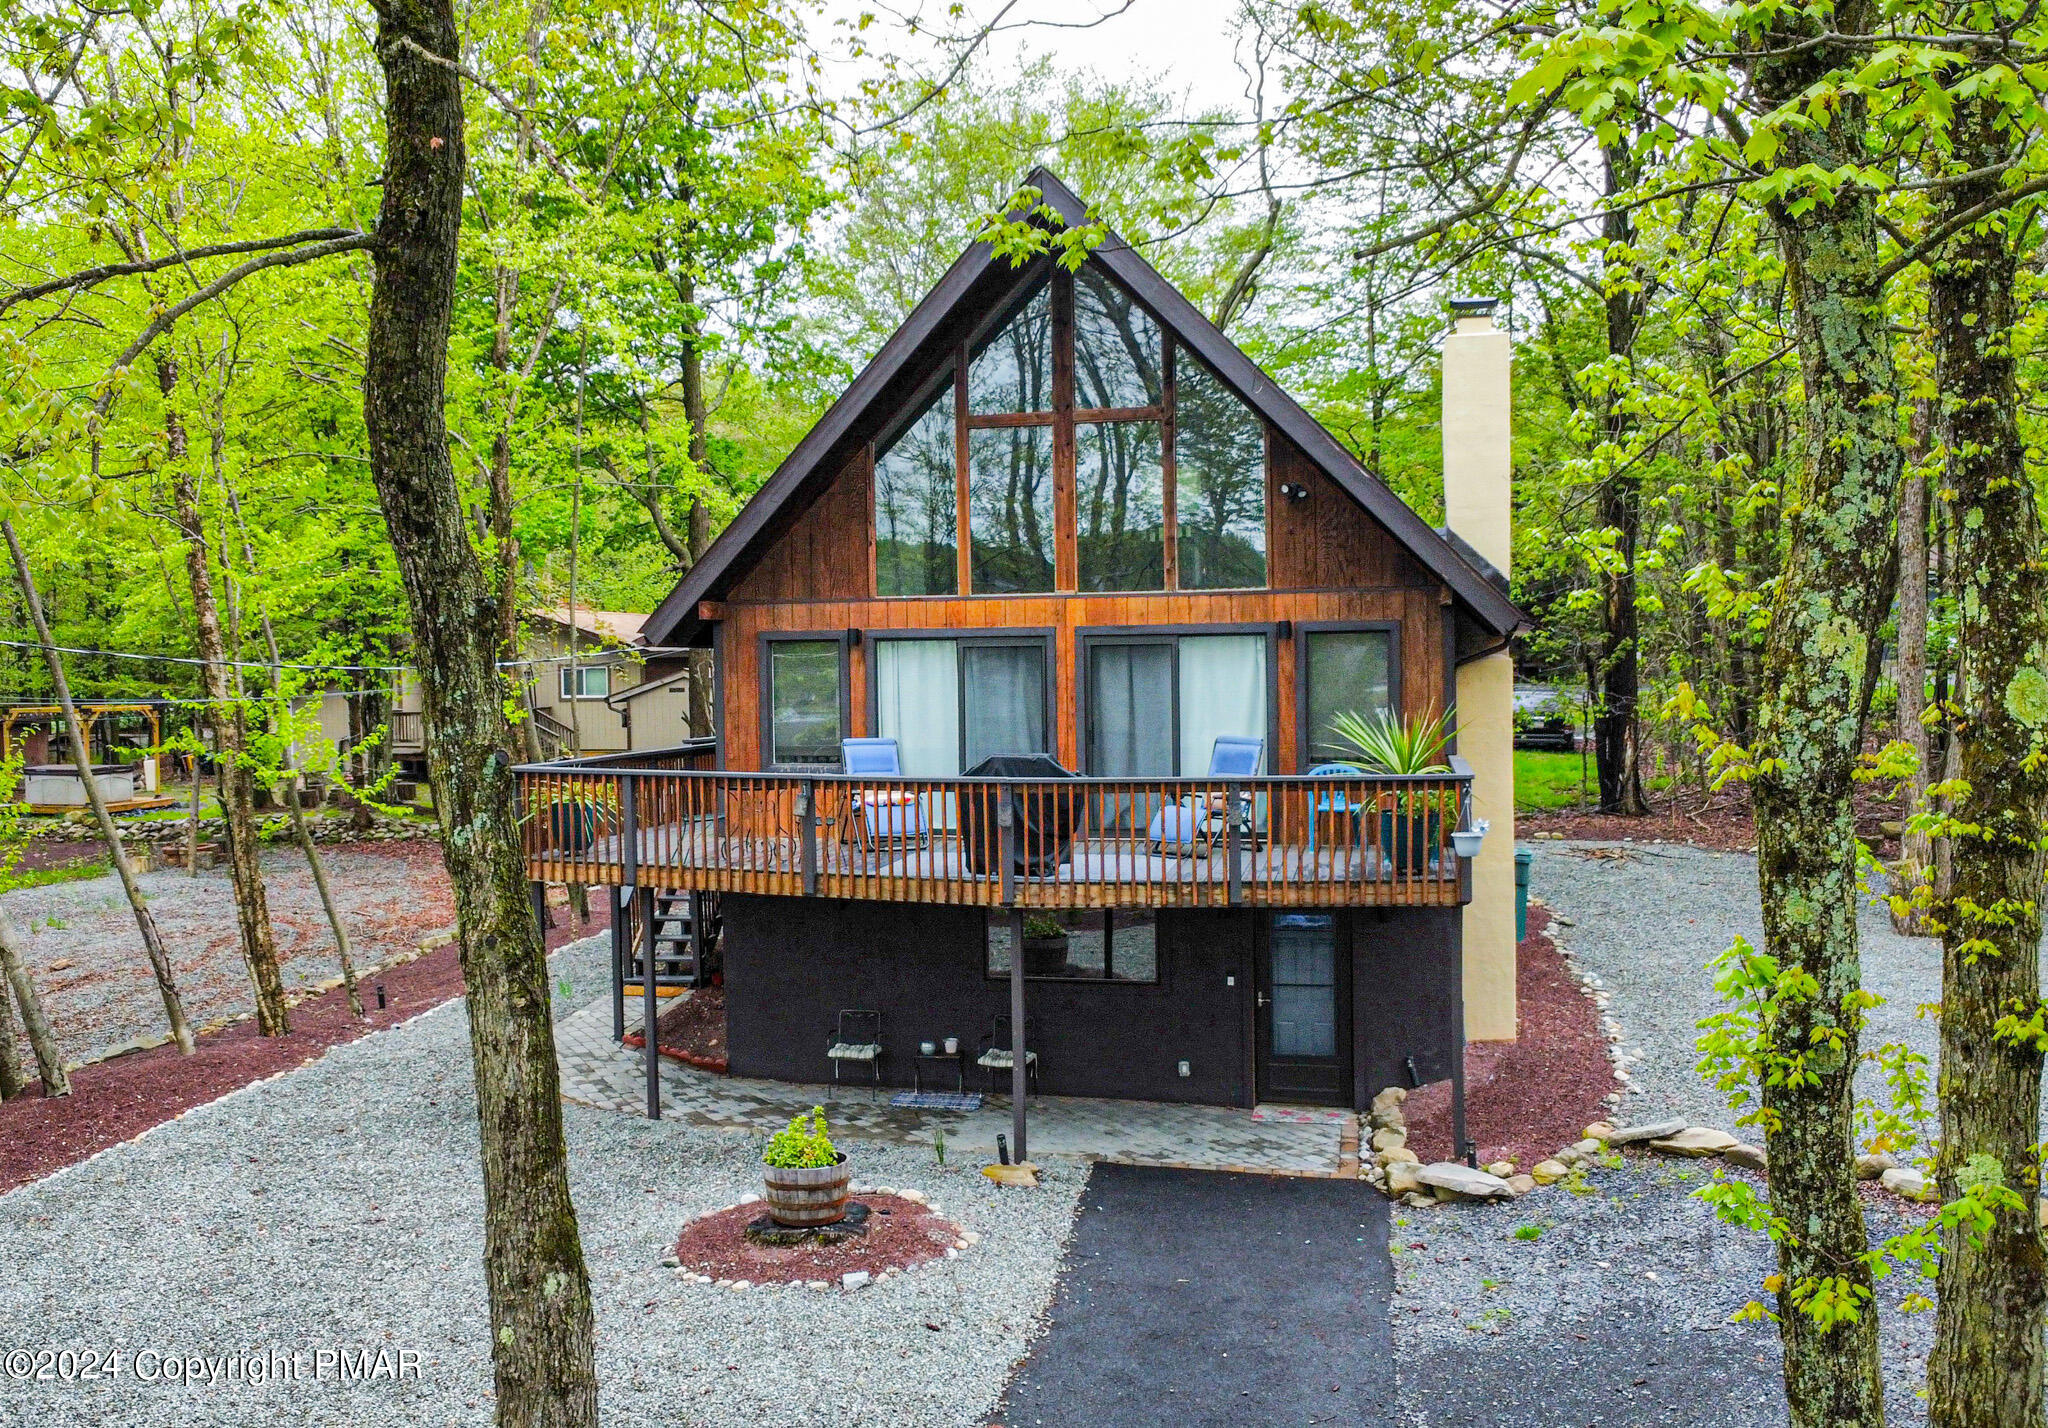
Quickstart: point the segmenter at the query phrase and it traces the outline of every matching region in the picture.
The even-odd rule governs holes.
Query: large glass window
[[[1024,971],[1026,978],[1156,983],[1159,973],[1155,911],[1148,909],[1027,914],[1025,921]],[[988,918],[987,969],[991,977],[1006,978],[1009,974],[1014,942],[1013,917],[1008,912],[992,912]]]
[[[1046,652],[1042,639],[979,639],[877,638],[873,643],[876,733],[897,740],[903,772],[911,777],[954,777],[994,754],[1050,753],[1046,684]]]
[[[1307,631],[1302,638],[1305,730],[1304,739],[1307,767],[1326,762],[1358,762],[1358,753],[1335,737],[1333,725],[1340,713],[1355,713],[1368,720],[1393,710],[1391,671],[1391,633],[1385,630],[1348,631]]]
[[[1052,457],[1053,431],[1049,425],[974,430],[969,435],[969,496],[973,594],[1049,592],[1054,589],[1055,536]]]
[[[958,592],[955,420],[953,389],[948,383],[875,461],[876,590],[882,596],[950,595]]]
[[[1176,507],[1178,586],[1183,589],[1254,588],[1266,584],[1266,484],[1263,422],[1184,348],[1176,372]]]
[[[1050,284],[1042,285],[1022,307],[974,356],[968,367],[968,411],[972,413],[1011,413],[1051,411],[1052,407],[1052,354]]]
[[[1155,422],[1082,423],[1077,429],[1076,496],[1078,584],[1082,591],[1139,591],[1164,589],[1164,503],[1160,425]]]
[[[772,640],[768,644],[766,687],[768,711],[768,764],[771,769],[812,770],[837,767],[841,760],[840,739],[845,735],[842,711],[841,646],[838,640]]]
[[[1090,639],[1087,648],[1088,681],[1085,737],[1091,775],[1106,777],[1199,777],[1209,771],[1216,738],[1227,735],[1265,740],[1268,735],[1267,639],[1263,633]],[[1270,765],[1270,749],[1261,760],[1261,772]]]
[[[1074,276],[1076,405],[1082,408],[1128,408],[1154,406],[1161,401],[1163,348],[1159,326],[1097,266],[1085,265]]]

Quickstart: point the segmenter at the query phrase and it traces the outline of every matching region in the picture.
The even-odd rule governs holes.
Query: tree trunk
[[[1769,1068],[1796,1062],[1802,1074],[1763,1077],[1773,1215],[1789,1227],[1779,1242],[1779,1317],[1792,1428],[1884,1428],[1877,1322],[1865,1227],[1852,1173],[1853,1087],[1860,1033],[1857,851],[1850,793],[1876,676],[1877,633],[1889,613],[1901,454],[1897,439],[1895,366],[1878,283],[1886,244],[1871,194],[1853,187],[1799,214],[1773,203],[1769,212],[1784,260],[1803,372],[1808,439],[1802,464],[1787,483],[1785,555],[1764,650],[1753,788],[1765,946],[1783,970],[1809,976],[1814,994],[1783,991],[1762,1052]],[[1811,163],[1833,173],[1861,153],[1861,107],[1846,102],[1826,126],[1791,131],[1778,162],[1786,168]],[[1791,60],[1757,65],[1758,91],[1773,104],[1805,89],[1813,60],[1803,53]],[[1797,1305],[1823,1281],[1860,1301],[1859,1317],[1824,1328]]]
[[[12,1000],[4,979],[0,979],[0,1103],[23,1095],[27,1084],[17,1039],[15,1033]]]
[[[1614,535],[1614,561],[1601,571],[1602,615],[1599,692],[1593,737],[1601,813],[1644,816],[1650,810],[1642,787],[1640,711],[1640,626],[1637,593],[1637,554],[1641,531],[1641,480],[1634,470],[1611,471],[1600,488],[1599,519]],[[1642,295],[1615,270],[1629,261],[1618,255],[1634,245],[1632,209],[1614,202],[1603,219],[1603,241],[1609,245],[1604,303],[1609,367],[1630,361],[1640,317]],[[1635,423],[1628,406],[1613,389],[1610,374],[1604,414],[1605,437],[1611,449],[1619,449],[1627,440]],[[1629,185],[1633,159],[1624,143],[1602,146],[1604,187],[1610,198]]]
[[[1927,488],[1924,475],[1910,468],[1904,472],[1898,521],[1898,564],[1897,635],[1895,668],[1898,693],[1895,736],[1913,749],[1916,767],[1902,792],[1901,856],[1891,872],[1892,894],[1903,899],[1912,899],[1931,874],[1934,850],[1928,833],[1909,826],[1916,815],[1926,812],[1927,791],[1931,783],[1930,748],[1924,717],[1926,709],[1928,587]],[[1908,936],[1930,936],[1919,905],[1891,913],[1894,930]],[[1914,420],[1917,435],[1925,436],[1925,402]],[[1925,440],[1916,443],[1924,454]]]
[[[220,621],[194,475],[186,459],[183,428],[173,410],[167,417],[167,463],[173,465],[177,521],[186,545],[186,564],[193,597],[198,650],[207,705],[206,718],[213,731],[228,855],[235,897],[240,944],[251,983],[259,1032],[263,1037],[289,1034],[289,1018],[261,868],[253,805],[253,773],[245,761],[247,710],[230,678],[227,648]],[[159,360],[159,379],[168,402],[175,383],[175,369],[166,358]]]
[[[137,925],[163,1004],[171,1034],[182,1055],[196,1050],[193,1034],[184,1012],[173,969],[119,830],[91,773],[91,755],[88,734],[75,708],[60,652],[56,649],[26,557],[10,520],[0,519],[0,530],[8,546],[23,601],[41,646],[57,703],[62,710],[74,752],[74,761],[83,782],[89,803]]]
[[[471,542],[446,441],[445,372],[463,201],[464,123],[453,0],[390,0],[380,7],[377,52],[386,77],[386,162],[366,352],[365,413],[373,475],[407,597],[443,851],[456,902],[479,1120],[486,1208],[485,1245],[498,1421],[501,1425],[594,1426],[597,1414],[593,1322],[588,1280],[569,1189],[544,952],[529,900],[512,764],[513,735],[504,714],[505,686],[495,666],[501,627],[489,583]]]
[[[1944,1202],[1989,1181],[2016,1193],[1980,1237],[1959,1223],[1944,1228],[1935,1342],[1927,1365],[1932,1428],[2003,1428],[2044,1423],[2044,1315],[2048,1315],[2048,1263],[2037,1218],[2042,1051],[2033,1036],[1998,1033],[2000,1018],[2041,1006],[2039,963],[2048,794],[2048,572],[2042,560],[2043,528],[2019,424],[2014,329],[2018,256],[2006,230],[2010,218],[1967,230],[1932,269],[1928,316],[1934,336],[1944,494],[1951,505],[1961,699],[1953,733],[1962,779],[1949,816],[1969,834],[1951,836],[1951,884],[1935,911],[1944,942],[1939,1094],[1943,1133],[1936,1174]],[[2013,157],[1997,131],[1991,102],[1960,105],[1954,129],[1958,166],[1990,172]],[[2000,196],[1996,176],[1957,184],[1943,193],[1953,212]]]
[[[701,319],[695,308],[694,278],[686,275],[679,284],[688,319],[681,368],[681,385],[689,435],[688,454],[701,480],[708,471],[708,405],[705,397],[698,326]],[[689,733],[694,737],[707,736],[712,730],[711,687],[711,657],[709,651],[695,650],[688,655],[688,709]],[[692,497],[687,524],[687,542],[691,565],[701,559],[710,542],[709,512],[700,494]]]
[[[43,1096],[48,1097],[68,1096],[71,1088],[61,1054],[25,962],[26,936],[10,914],[0,908],[0,967],[21,1017],[38,1069]]]
[[[203,783],[199,754],[195,751],[191,758],[191,793],[189,814],[186,832],[186,862],[189,877],[195,879],[199,876],[198,859]]]

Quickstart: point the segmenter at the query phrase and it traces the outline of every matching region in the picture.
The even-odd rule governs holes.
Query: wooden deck
[[[535,880],[690,890],[1024,908],[1456,906],[1470,899],[1469,865],[1448,844],[1469,809],[1470,771],[1411,778],[1361,778],[1134,781],[1083,779],[1041,781],[875,779],[618,767],[625,755],[604,766],[588,761],[521,768],[530,874]],[[1161,810],[1182,833],[1155,840]]]

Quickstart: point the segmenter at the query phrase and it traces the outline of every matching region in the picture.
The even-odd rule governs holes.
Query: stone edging
[[[661,1254],[660,1267],[671,1270],[679,1280],[723,1290],[739,1291],[784,1289],[831,1290],[836,1282],[825,1280],[774,1282],[720,1279],[683,1268],[672,1247]],[[848,1187],[849,1195],[860,1194],[890,1196],[924,1206],[934,1217],[945,1218],[941,1208],[929,1200],[923,1191],[853,1182]],[[876,1276],[865,1270],[848,1271],[836,1283],[843,1292],[853,1292],[874,1283],[899,1277],[907,1271],[893,1265]],[[686,1219],[683,1228],[742,1206],[760,1203],[763,1197],[749,1192],[734,1203]],[[963,1228],[958,1239],[944,1250],[943,1259],[956,1259],[961,1251],[979,1244],[980,1234]]]

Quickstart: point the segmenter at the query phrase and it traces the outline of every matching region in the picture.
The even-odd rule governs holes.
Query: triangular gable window
[[[1263,422],[1170,337],[1155,317],[1102,268],[1086,264],[1076,275],[1057,270],[1039,279],[989,335],[954,352],[952,384],[877,455],[875,471],[876,590],[882,596],[1254,588],[1266,584],[1266,484]],[[1177,392],[1176,359],[1184,363],[1188,392]],[[955,525],[945,528],[948,497],[954,499]]]

